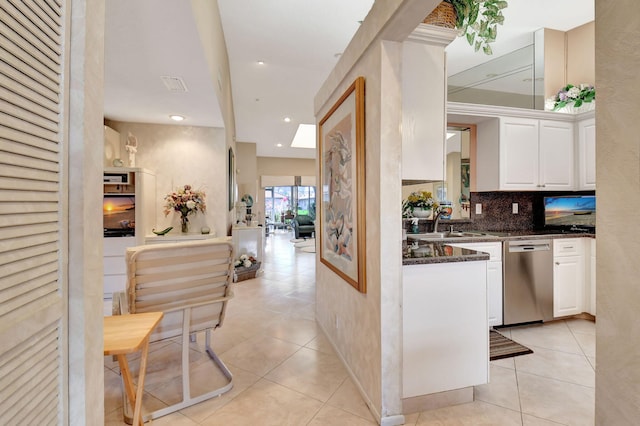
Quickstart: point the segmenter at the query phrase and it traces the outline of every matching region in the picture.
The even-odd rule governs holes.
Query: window
[[[281,222],[284,214],[290,210],[297,215],[308,215],[315,218],[315,209],[316,205],[315,194],[315,187],[311,186],[276,186],[265,188],[265,214],[267,222]]]

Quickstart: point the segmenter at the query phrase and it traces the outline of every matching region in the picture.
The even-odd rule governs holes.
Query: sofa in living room
[[[297,239],[303,238],[312,237],[315,231],[315,227],[314,220],[311,216],[305,215],[298,215],[291,220],[291,226],[294,231],[295,237]]]

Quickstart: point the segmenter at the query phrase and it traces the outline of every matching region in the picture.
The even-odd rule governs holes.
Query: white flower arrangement
[[[246,255],[248,254],[242,254],[236,261],[235,259],[234,266],[237,267],[244,267],[248,268],[250,267],[257,262],[256,258],[252,256]]]
[[[585,84],[581,84],[577,86],[569,84],[561,88],[555,96],[546,100],[547,108],[552,110],[557,111],[569,105],[578,108],[582,106],[586,103],[591,103],[595,101],[595,88],[593,85]]]

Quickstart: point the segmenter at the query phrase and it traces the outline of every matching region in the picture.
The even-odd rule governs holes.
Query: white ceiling
[[[289,148],[298,124],[314,124],[313,98],[338,60],[338,56],[346,46],[373,4],[373,0],[218,0],[230,64],[237,141],[256,143],[258,156],[314,158],[315,149]],[[208,71],[189,2],[182,0],[163,0],[160,8],[156,0],[110,0],[106,2],[105,57],[105,117],[113,120],[150,123],[175,124],[168,117],[171,113],[186,116],[181,125],[224,127],[214,89],[215,79]],[[594,0],[509,0],[509,7],[504,10],[505,24],[498,28],[498,39],[493,45],[494,56],[475,53],[463,38],[457,38],[448,48],[448,71],[451,75],[531,43],[533,31],[544,27],[565,31],[594,20]],[[186,93],[171,93],[165,87],[160,76],[182,77],[188,89]],[[284,123],[284,117],[291,117],[291,123]]]

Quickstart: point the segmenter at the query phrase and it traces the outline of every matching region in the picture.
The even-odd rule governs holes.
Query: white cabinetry
[[[554,121],[546,120],[539,120],[539,179],[540,189],[545,191],[554,190],[571,190],[575,189],[574,174],[574,148],[575,144],[574,139],[574,124],[569,122]]]
[[[488,310],[488,326],[498,326],[503,324],[503,280],[502,257],[502,242],[483,242],[481,243],[459,243],[447,244],[455,247],[459,247],[487,253],[491,256],[487,264],[487,288]]]
[[[553,285],[554,289],[554,317],[560,317],[579,314],[585,311],[584,306],[585,273],[584,248],[584,239],[580,238],[571,238],[569,239],[557,239],[553,241],[554,261]]]
[[[477,176],[477,190],[483,191],[505,190],[509,191],[554,190],[575,190],[574,179],[574,126],[572,122],[544,120],[522,117],[508,117],[502,116],[479,124],[478,129]]]
[[[583,190],[595,190],[596,186],[596,138],[595,117],[578,122],[578,189]]]
[[[502,117],[500,121],[500,134],[499,138],[500,150],[499,165],[500,177],[499,188],[506,190],[530,190],[539,188],[538,135],[538,120],[519,118]]]
[[[241,254],[247,254],[254,257],[261,262],[261,270],[264,263],[264,227],[248,227],[234,226],[232,229],[232,241],[234,253],[234,257],[237,259]]]
[[[126,248],[145,244],[145,235],[150,233],[155,223],[156,211],[156,185],[154,173],[141,168],[105,168],[104,172],[110,174],[122,174],[127,176],[127,182],[122,184],[106,183],[103,188],[104,194],[116,195],[121,194],[128,194],[134,197],[135,209],[135,236],[103,237],[103,245],[104,315],[111,315],[112,292],[126,291],[126,271],[125,254]]]
[[[444,173],[444,149],[446,122],[445,112],[446,98],[446,64],[444,48],[456,37],[456,32],[448,29],[423,25],[419,26],[410,36],[409,40],[403,43],[402,72],[402,180],[442,180]]]
[[[408,398],[488,383],[488,338],[486,291],[486,261],[403,266],[403,331],[402,398]]]
[[[113,293],[119,291],[125,291],[126,287],[126,273],[125,252],[128,247],[132,247],[136,245],[135,237],[113,237],[113,238],[103,238],[103,259],[104,299],[108,301],[110,313],[110,303]]]

